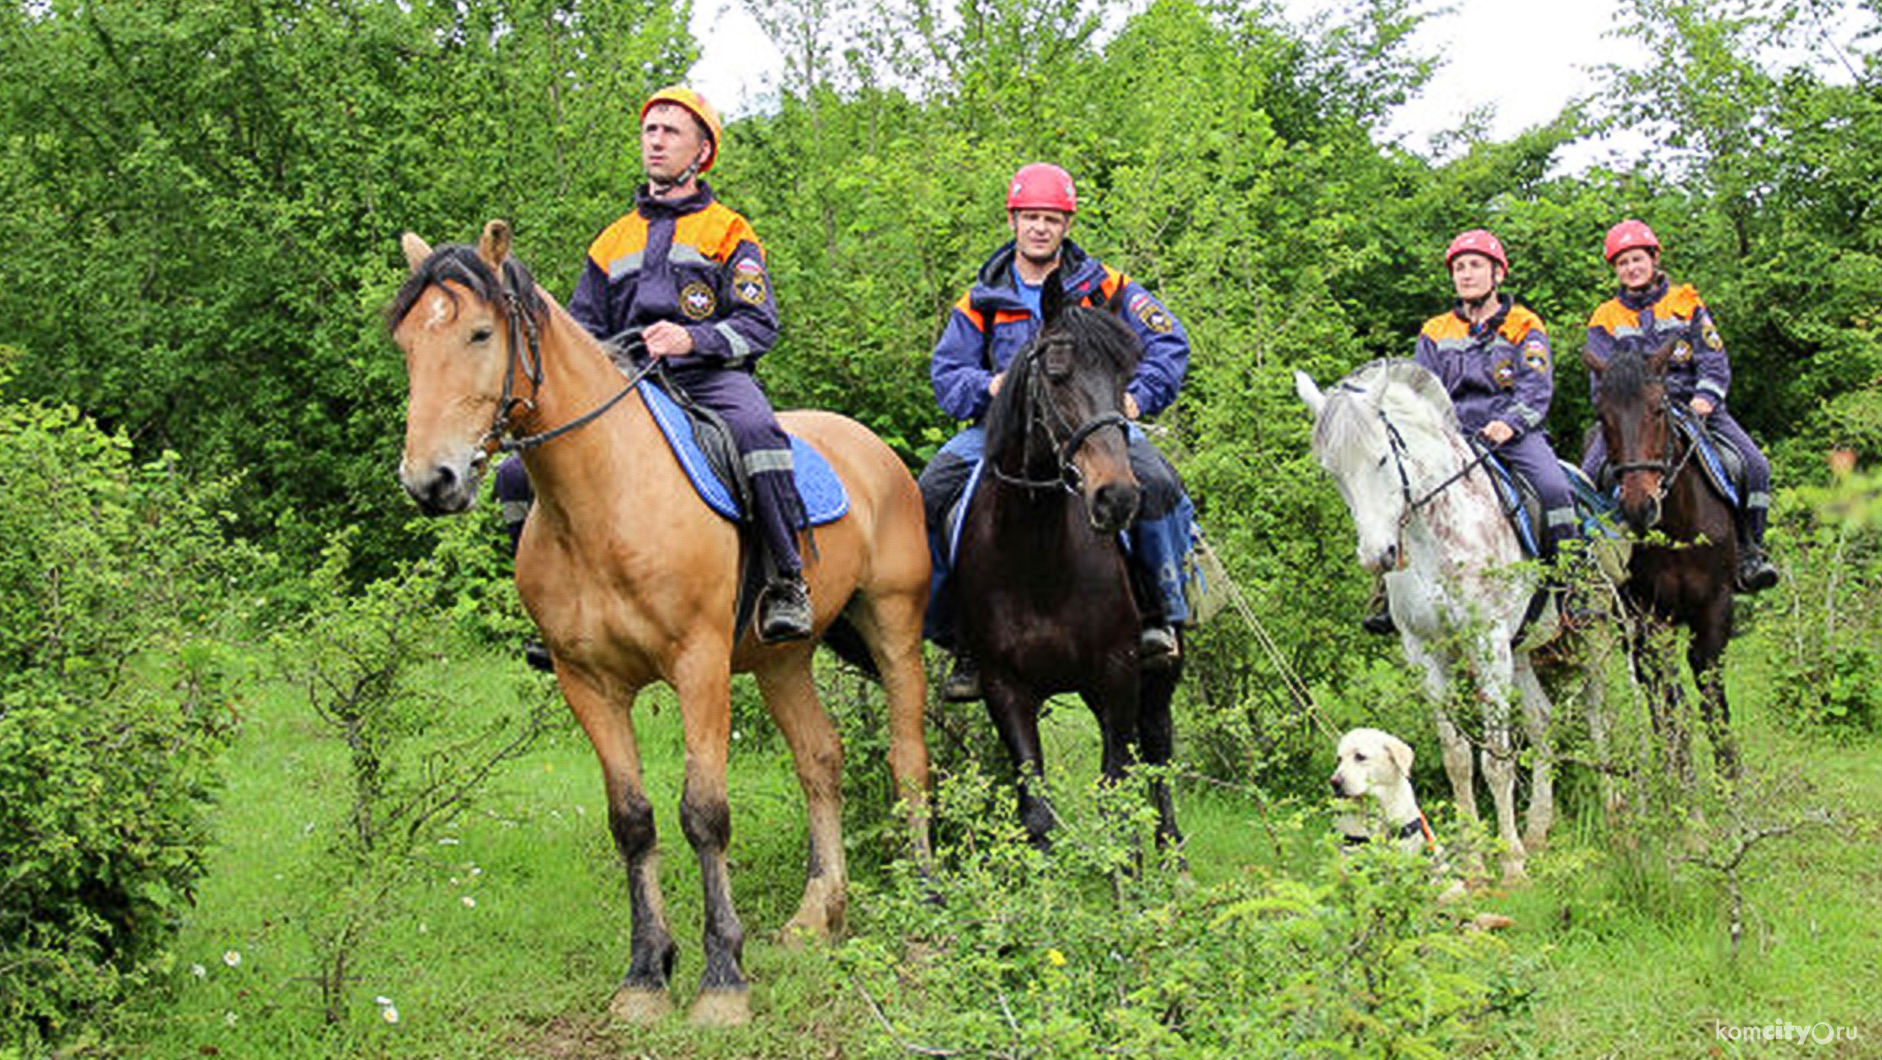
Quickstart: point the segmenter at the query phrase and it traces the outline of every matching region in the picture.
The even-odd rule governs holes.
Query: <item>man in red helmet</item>
[[[776,341],[778,318],[762,247],[747,220],[717,200],[703,176],[716,160],[723,137],[720,119],[709,103],[693,90],[675,85],[655,93],[641,108],[640,155],[647,182],[638,189],[633,210],[603,230],[589,247],[586,265],[567,307],[571,315],[603,343],[637,327],[648,355],[664,359],[667,375],[694,400],[718,413],[730,428],[752,486],[752,516],[765,542],[773,573],[759,603],[757,623],[760,640],[772,642],[809,637],[813,616],[795,536],[807,521],[794,481],[790,444],[752,371],[757,361]],[[499,494],[518,534],[529,488],[518,459],[499,469]]]
[[[1552,356],[1541,318],[1500,289],[1509,272],[1509,259],[1499,239],[1488,230],[1474,229],[1459,234],[1448,246],[1444,260],[1457,298],[1451,310],[1425,322],[1417,341],[1413,360],[1436,375],[1450,395],[1461,428],[1491,446],[1500,460],[1534,485],[1543,505],[1543,522],[1536,544],[1540,560],[1553,561],[1561,542],[1576,535],[1578,528],[1571,487],[1542,428],[1552,401]],[[1380,608],[1364,621],[1369,632],[1388,633],[1394,629],[1388,608]]]
[[[1068,237],[1078,205],[1071,175],[1057,165],[1033,163],[1021,167],[1009,183],[1006,206],[1013,239],[981,265],[975,284],[955,305],[931,358],[931,378],[937,402],[952,417],[972,424],[948,442],[920,475],[936,571],[928,633],[938,643],[951,648],[951,602],[945,586],[949,559],[944,523],[985,448],[981,422],[1012,358],[1041,327],[1042,284],[1056,268],[1067,305],[1103,305],[1115,295],[1142,348],[1139,366],[1126,391],[1124,412],[1132,420],[1157,414],[1174,401],[1186,374],[1189,346],[1184,328],[1156,297],[1125,275],[1093,258]],[[1194,512],[1175,470],[1134,424],[1130,430],[1129,455],[1141,492],[1139,512],[1130,530],[1132,577],[1145,623],[1139,657],[1146,666],[1171,665],[1179,648],[1174,626],[1190,619],[1183,572],[1192,541]],[[970,659],[960,658],[942,693],[950,702],[979,698],[977,673]]]
[[[1661,244],[1651,229],[1640,220],[1627,219],[1611,227],[1602,250],[1618,281],[1617,296],[1598,307],[1589,321],[1587,353],[1603,363],[1625,347],[1649,356],[1670,341],[1677,342],[1664,376],[1668,400],[1686,405],[1705,421],[1710,432],[1729,441],[1745,459],[1745,496],[1737,528],[1740,539],[1739,589],[1752,593],[1775,586],[1779,576],[1763,550],[1770,498],[1771,476],[1769,461],[1725,407],[1731,381],[1730,362],[1714,320],[1692,285],[1673,286],[1660,266]],[[1604,436],[1596,431],[1583,458],[1583,469],[1595,478],[1608,458]],[[1598,393],[1599,377],[1591,374],[1591,393]]]

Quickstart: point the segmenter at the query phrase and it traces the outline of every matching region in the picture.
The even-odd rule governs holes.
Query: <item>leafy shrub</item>
[[[215,787],[214,762],[238,718],[213,630],[226,584],[243,554],[227,545],[207,507],[217,498],[190,489],[166,462],[133,467],[130,444],[66,408],[16,403],[0,408],[0,707],[0,1023],[27,1047],[77,1030],[164,964],[166,944],[204,871],[205,811]]]
[[[1283,879],[1252,873],[1202,888],[1165,864],[1136,867],[1153,819],[1135,783],[1097,791],[1096,808],[1067,814],[1049,855],[1027,845],[1011,817],[1009,790],[970,770],[944,781],[937,793],[938,866],[926,876],[905,868],[884,894],[858,902],[868,924],[834,956],[842,972],[873,1009],[893,1051],[943,1049],[972,1055],[1287,1056],[1451,1056],[1488,1043],[1527,1002],[1529,971],[1490,936],[1460,932],[1435,905],[1433,880],[1426,860],[1380,847],[1343,860],[1327,842],[1309,847],[1325,858],[1320,871]]]

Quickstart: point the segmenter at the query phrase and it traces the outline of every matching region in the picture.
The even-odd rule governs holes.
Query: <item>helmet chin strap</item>
[[[657,195],[663,196],[692,182],[699,175],[704,158],[697,158],[676,177],[666,180],[648,173],[650,189]]]

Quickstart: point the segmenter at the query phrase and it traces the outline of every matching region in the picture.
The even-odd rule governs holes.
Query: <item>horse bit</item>
[[[1042,376],[1046,371],[1036,364],[1042,351],[1050,347],[1069,345],[1070,340],[1055,337],[1040,344],[1026,355],[1027,415],[1024,452],[1031,453],[1034,425],[1042,428],[1046,439],[1057,450],[1058,474],[1056,478],[1037,479],[1022,475],[1009,475],[993,463],[989,464],[997,478],[1006,484],[1030,490],[1046,490],[1061,488],[1076,495],[1082,491],[1083,478],[1073,459],[1088,439],[1098,431],[1114,426],[1124,433],[1128,444],[1128,419],[1118,410],[1102,412],[1074,429],[1051,400]],[[1070,431],[1061,443],[1059,436],[1062,431]]]

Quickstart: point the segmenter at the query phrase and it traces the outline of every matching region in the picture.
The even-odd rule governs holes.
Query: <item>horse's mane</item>
[[[483,300],[501,305],[503,287],[476,247],[461,243],[440,244],[425,261],[414,270],[397,292],[386,313],[388,327],[395,328],[411,310],[423,290],[434,284],[440,286],[455,303],[457,295],[447,284],[456,283]],[[522,312],[530,321],[541,324],[548,308],[527,268],[514,257],[506,257],[502,265],[509,290],[516,292]]]
[[[1452,434],[1460,428],[1450,396],[1436,376],[1412,360],[1391,358],[1374,360],[1354,370],[1327,393],[1326,409],[1316,424],[1312,446],[1316,452],[1338,451],[1351,446],[1367,446],[1380,408],[1404,427],[1423,421]]]
[[[1601,372],[1598,393],[1624,399],[1636,398],[1643,394],[1651,378],[1645,359],[1638,350],[1628,347],[1615,353]]]
[[[1076,349],[1075,368],[1081,371],[1100,371],[1114,378],[1126,378],[1135,371],[1140,351],[1135,333],[1115,314],[1082,306],[1067,307],[1054,324],[1041,328],[1010,362],[999,393],[992,400],[986,420],[986,456],[990,461],[1011,446],[1023,444],[1027,418],[1026,405],[1030,375],[1036,368],[1035,351],[1046,342],[1067,338]]]

